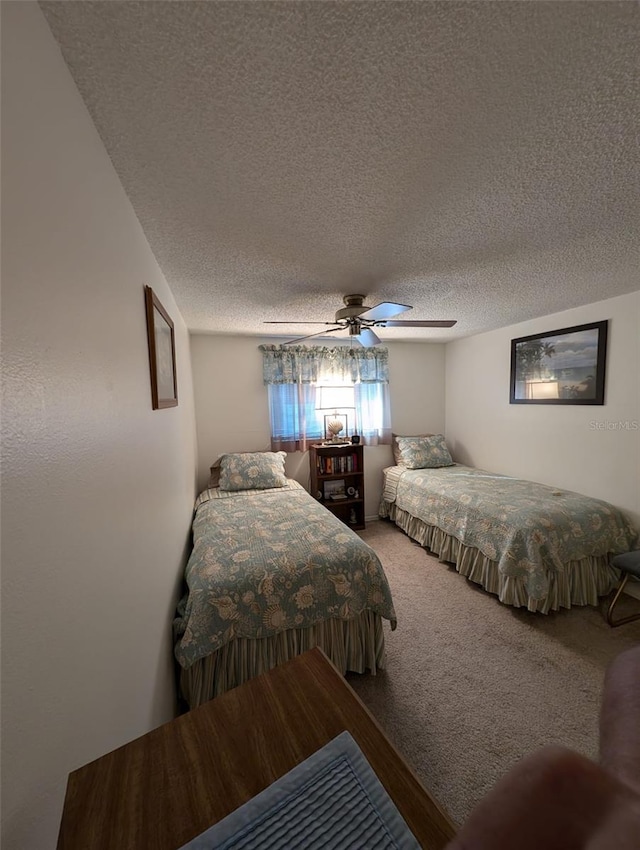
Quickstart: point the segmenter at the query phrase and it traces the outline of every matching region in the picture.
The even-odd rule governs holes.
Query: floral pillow
[[[405,464],[402,458],[398,442],[401,439],[415,439],[434,436],[430,433],[426,433],[414,435],[400,435],[393,433],[392,436],[392,449],[395,465],[405,466]]]
[[[287,486],[287,481],[284,471],[285,452],[263,452],[259,453],[240,453],[223,455],[220,461],[220,471],[219,486],[220,490],[235,491],[251,489],[268,489]]]
[[[443,435],[435,435],[427,437],[397,437],[397,443],[403,465],[410,469],[434,468],[454,465]]]
[[[218,455],[218,456],[210,467],[210,477],[207,486],[209,488],[215,488],[219,487],[221,461],[225,454],[223,453]],[[250,453],[265,453],[268,449],[258,449],[253,452]],[[244,452],[247,454],[250,452]]]

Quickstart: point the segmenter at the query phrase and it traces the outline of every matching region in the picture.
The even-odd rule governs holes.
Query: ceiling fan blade
[[[334,325],[335,322],[306,321],[299,321],[279,320],[275,321],[271,320],[266,320],[262,323],[277,324],[303,324],[307,325],[311,324]]]
[[[393,321],[391,320],[380,323],[379,327],[453,327],[457,322],[454,320],[405,320]]]
[[[314,334],[307,335],[282,343],[283,345],[287,345],[299,342],[306,339],[319,336],[323,336],[332,332],[344,330],[346,328],[340,327],[335,327],[328,330],[324,330]]]
[[[382,302],[360,314],[359,318],[371,321],[375,321],[387,319],[404,312],[413,309],[411,306],[399,304],[391,302]]]
[[[349,339],[356,339],[362,346],[367,347],[373,346],[381,343],[382,341],[373,331],[368,328],[361,328],[359,335],[352,335]]]

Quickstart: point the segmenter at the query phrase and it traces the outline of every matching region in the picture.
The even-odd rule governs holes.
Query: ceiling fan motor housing
[[[343,300],[346,306],[336,312],[335,317],[336,322],[339,322],[351,319],[355,319],[370,308],[363,306],[363,303],[365,296],[356,294],[344,296]]]

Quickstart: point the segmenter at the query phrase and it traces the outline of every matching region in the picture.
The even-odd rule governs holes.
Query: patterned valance
[[[265,384],[315,383],[333,380],[340,382],[367,383],[388,383],[388,348],[372,347],[351,348],[344,346],[332,348],[316,346],[288,346],[260,345],[260,349],[263,353],[263,376]]]

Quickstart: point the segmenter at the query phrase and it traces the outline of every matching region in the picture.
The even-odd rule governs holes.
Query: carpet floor
[[[398,618],[398,629],[392,633],[385,622],[388,668],[375,676],[351,674],[348,680],[426,787],[459,825],[492,784],[522,757],[547,743],[563,744],[590,757],[597,757],[598,712],[604,672],[608,662],[619,652],[640,642],[640,620],[613,630],[606,624],[601,609],[584,607],[543,615],[508,607],[436,559],[388,521],[370,522],[360,536],[378,553],[387,574]],[[624,596],[619,613],[633,613],[640,601]]]

